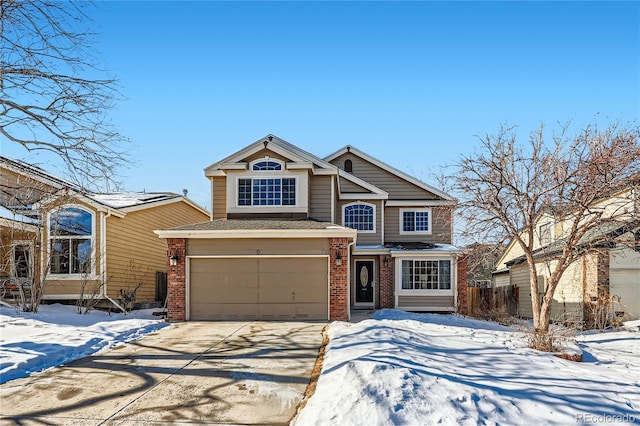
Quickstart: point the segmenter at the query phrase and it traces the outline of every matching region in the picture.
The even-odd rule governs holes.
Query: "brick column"
[[[467,295],[468,281],[468,255],[463,255],[458,258],[457,267],[457,278],[456,282],[457,292],[457,308],[456,306],[457,313],[464,315],[468,315]]]
[[[379,276],[379,289],[380,293],[379,298],[379,306],[381,309],[388,308],[394,308],[395,303],[394,294],[393,259],[388,255],[380,255],[379,258],[380,271]],[[385,268],[385,258],[388,264]]]
[[[168,313],[167,320],[171,322],[186,321],[186,239],[182,238],[170,238],[166,241],[168,246],[167,257],[168,268],[167,291],[168,296],[167,307]],[[172,267],[170,257],[177,254],[178,258],[177,264]]]
[[[349,312],[348,295],[349,291],[348,268],[349,261],[348,244],[348,238],[329,238],[330,267],[329,320],[334,321],[348,321],[349,317]],[[340,265],[335,264],[339,254],[341,260]]]

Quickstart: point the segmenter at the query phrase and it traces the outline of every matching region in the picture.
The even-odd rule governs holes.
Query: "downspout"
[[[112,213],[112,209],[108,209],[108,212],[105,216],[104,212],[101,212],[101,233],[100,231],[101,247],[100,253],[101,259],[101,271],[103,282],[103,292],[102,296],[109,301],[119,309],[126,315],[126,310],[117,302],[107,295],[107,266],[106,257],[107,249],[106,230],[106,226],[107,218],[111,217]]]
[[[454,253],[453,255],[454,265],[453,272],[454,270],[454,276],[455,282],[454,280],[455,285],[454,298],[454,313],[455,313],[459,312],[458,301],[458,290],[459,292],[458,283],[458,255]]]

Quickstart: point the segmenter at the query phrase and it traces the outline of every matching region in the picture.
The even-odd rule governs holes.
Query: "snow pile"
[[[292,424],[301,425],[386,425],[433,424],[456,425],[497,424],[526,425],[530,424],[633,423],[640,421],[640,332],[625,331],[580,335],[578,342],[586,362],[576,363],[526,348],[520,332],[493,323],[465,318],[454,315],[414,314],[391,310],[382,310],[373,319],[354,324],[336,322],[328,330],[330,341],[325,354],[322,373],[315,393]]]
[[[20,312],[4,306],[0,307],[0,383],[29,375],[118,345],[138,338],[169,324],[152,315],[153,310],[142,310],[125,315],[121,313],[114,313],[110,316],[105,312],[93,310],[89,315],[76,315],[74,306],[56,304],[41,306],[38,314]]]

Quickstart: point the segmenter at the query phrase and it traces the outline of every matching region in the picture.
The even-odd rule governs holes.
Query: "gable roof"
[[[369,192],[361,193],[343,193],[341,190],[339,194],[340,198],[354,198],[349,195],[360,196],[364,194],[370,198],[381,199],[388,199],[388,193],[377,187],[343,170],[338,169],[339,177],[347,180]],[[338,180],[338,185],[340,185],[340,180]]]
[[[375,158],[357,149],[350,145],[344,147],[324,158],[325,161],[329,162],[346,153],[351,153],[400,178],[418,187],[434,194],[448,201],[455,202],[454,198],[448,194],[409,175]]]
[[[306,162],[321,170],[325,170],[330,174],[337,174],[337,167],[318,157],[305,151],[298,147],[272,134],[269,134],[244,148],[205,168],[205,176],[212,176],[217,174],[215,172],[223,168],[225,163],[236,163],[253,154],[265,149],[265,148],[297,162]]]

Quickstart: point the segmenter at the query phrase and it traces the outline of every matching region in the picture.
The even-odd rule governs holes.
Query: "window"
[[[33,244],[29,241],[17,241],[13,243],[13,261],[12,276],[16,278],[29,278],[33,277]]]
[[[260,161],[256,163],[253,164],[252,170],[255,171],[278,171],[282,170],[282,164],[279,164],[281,163],[274,161],[267,160],[263,161]]]
[[[353,167],[352,160],[348,159],[344,161],[344,170],[347,172],[351,172],[353,171]]]
[[[360,231],[371,232],[375,232],[374,206],[367,204],[351,204],[344,207],[344,218],[343,222],[344,226]]]
[[[552,223],[546,223],[539,226],[539,231],[540,241],[541,245],[547,245],[551,243],[552,237],[551,233],[552,227]]]
[[[402,260],[402,280],[401,284],[403,290],[451,290],[451,260]]]
[[[431,233],[431,213],[429,209],[409,210],[401,209],[400,220],[401,221],[400,225],[401,233],[424,233],[426,234]]]
[[[92,237],[93,233],[92,226],[93,219],[92,214],[82,209],[74,207],[60,209],[50,214],[49,227],[51,258],[51,274],[76,274],[90,271],[91,265]]]
[[[292,206],[296,204],[296,185],[295,178],[248,178],[248,179],[238,179],[238,206],[279,206],[281,205]]]

